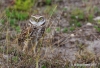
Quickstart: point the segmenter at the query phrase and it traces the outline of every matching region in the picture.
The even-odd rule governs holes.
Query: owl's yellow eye
[[[39,22],[45,21],[44,20],[44,18],[42,16],[40,19],[39,17]]]
[[[33,17],[32,16],[32,21],[38,22],[37,21],[37,19]]]

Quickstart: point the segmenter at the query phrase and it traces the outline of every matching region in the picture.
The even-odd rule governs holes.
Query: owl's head
[[[32,25],[36,26],[40,26],[44,24],[45,22],[45,18],[42,16],[37,16],[39,15],[35,16],[32,15],[30,19],[29,20]]]

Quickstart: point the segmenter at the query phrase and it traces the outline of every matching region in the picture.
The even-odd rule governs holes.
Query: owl
[[[45,22],[45,18],[42,16],[37,16],[39,15],[34,16],[32,15],[30,19],[29,18],[29,22],[25,25],[25,27],[21,32],[18,38],[18,45],[21,46],[21,50],[24,52],[25,52],[31,49],[32,51],[32,47],[37,46],[35,45],[39,45],[37,44],[39,40],[43,35],[45,30],[46,25]]]

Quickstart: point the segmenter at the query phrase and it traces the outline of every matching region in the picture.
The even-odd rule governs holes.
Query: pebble
[[[78,31],[82,32],[84,30],[81,29]]]
[[[8,55],[4,55],[3,53],[3,58],[6,59],[8,59]]]
[[[72,37],[75,37],[75,35],[73,34],[69,35]]]
[[[89,26],[92,26],[92,23],[88,23],[85,25]]]
[[[100,21],[100,16],[96,17],[92,20],[98,21],[99,19]]]

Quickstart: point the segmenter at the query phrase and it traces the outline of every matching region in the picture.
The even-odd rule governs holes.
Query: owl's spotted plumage
[[[31,16],[30,20],[29,18],[29,24],[28,22],[26,28],[25,28],[22,30],[20,35],[19,36],[18,40],[19,46],[22,46],[22,50],[24,51],[30,48],[32,47],[30,46],[34,46],[37,41],[41,38],[44,33],[45,29],[45,20],[43,16]]]

